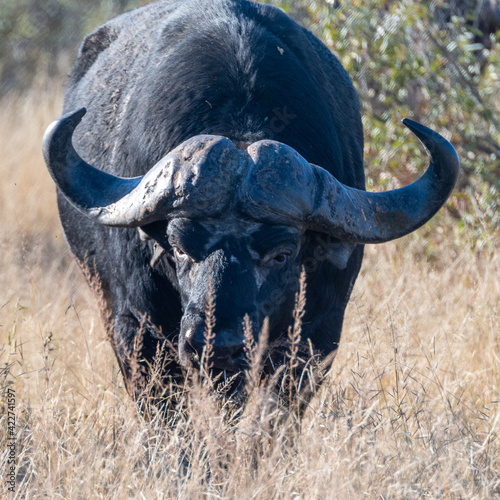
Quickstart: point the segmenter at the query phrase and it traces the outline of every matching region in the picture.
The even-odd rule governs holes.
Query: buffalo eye
[[[268,255],[263,261],[262,264],[267,267],[279,267],[284,265],[291,257],[293,253],[292,250],[286,250],[282,251]]]

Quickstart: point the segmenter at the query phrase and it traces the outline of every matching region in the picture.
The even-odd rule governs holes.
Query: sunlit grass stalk
[[[305,313],[306,303],[306,272],[303,266],[301,273],[299,283],[299,290],[296,294],[295,299],[295,306],[293,312],[293,327],[289,327],[288,332],[288,348],[287,355],[288,359],[289,381],[288,387],[290,411],[293,399],[294,391],[297,391],[298,383],[296,369],[299,365],[298,353],[301,339],[302,323],[302,319]]]
[[[200,364],[202,372],[209,377],[213,366],[213,346],[216,334],[214,329],[216,324],[215,312],[216,302],[216,293],[212,275],[210,275],[208,279],[208,285],[207,298],[205,312],[205,327],[204,334],[205,344],[201,355]]]

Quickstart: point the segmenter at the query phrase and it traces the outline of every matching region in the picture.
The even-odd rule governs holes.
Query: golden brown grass
[[[154,416],[149,422],[139,417],[127,394],[93,298],[65,244],[56,215],[54,188],[40,156],[42,130],[60,111],[60,92],[53,89],[0,103],[0,263],[0,323],[1,387],[15,387],[16,397],[18,477],[15,494],[7,492],[4,480],[6,467],[5,441],[7,425],[3,398],[0,420],[0,495],[15,498],[121,499],[126,498],[305,498],[490,498],[500,496],[499,426],[500,422],[500,259],[498,251],[482,255],[443,237],[431,265],[422,253],[422,242],[417,236],[367,249],[366,259],[347,312],[342,342],[330,374],[299,420],[293,408],[274,403],[272,394],[256,386],[248,405],[238,419],[217,406],[199,380],[185,398],[184,409],[171,416],[167,426]]]

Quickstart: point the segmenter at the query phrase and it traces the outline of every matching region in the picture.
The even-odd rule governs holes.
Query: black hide
[[[110,21],[85,39],[68,84],[64,104],[65,113],[86,106],[88,114],[76,130],[74,142],[76,150],[87,162],[107,172],[126,177],[142,175],[171,150],[190,137],[201,134],[221,135],[245,145],[261,139],[271,139],[290,145],[307,160],[326,169],[345,185],[364,189],[362,126],[358,98],[348,76],[338,61],[319,40],[280,11],[270,6],[243,0],[167,0],[151,4]],[[124,351],[134,341],[143,314],[158,328],[146,328],[141,354],[150,361],[162,336],[177,342],[185,309],[192,301],[188,293],[167,255],[157,267],[150,267],[154,241],[142,241],[136,229],[110,228],[92,222],[72,207],[63,196],[59,195],[60,216],[69,245],[77,258],[87,264],[101,284],[106,305],[111,311],[113,341],[125,378],[130,375]],[[278,337],[289,323],[298,274],[303,264],[307,272],[307,309],[302,336],[310,338],[316,348],[327,354],[336,348],[339,342],[345,308],[361,264],[363,247],[356,246],[344,270],[325,257],[324,250],[335,246],[316,233],[300,234],[300,247],[286,279],[279,276],[280,262],[273,268],[275,289],[283,291],[282,297],[269,288],[267,300],[273,319],[271,337]],[[231,266],[230,256],[222,250],[232,244],[242,266],[233,272],[247,273],[242,285],[220,277],[218,313],[229,329],[233,326],[225,308],[241,309],[237,317],[247,311],[255,322],[261,322],[266,313],[262,295],[254,305],[258,294],[248,275],[251,256],[232,239],[213,248],[210,256],[221,277]],[[207,237],[205,227],[186,235],[193,245]],[[168,230],[166,222],[149,229],[159,242]],[[204,309],[202,299],[197,308]],[[172,252],[166,240],[163,245]]]

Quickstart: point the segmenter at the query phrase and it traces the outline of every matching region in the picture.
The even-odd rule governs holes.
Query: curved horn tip
[[[87,113],[87,109],[86,107],[82,107],[77,109],[71,114],[78,114],[82,117]]]
[[[436,132],[428,127],[416,121],[412,120],[408,118],[403,118],[402,123],[420,139],[428,138],[434,141],[434,142],[439,141],[443,141],[448,142],[446,139]]]
[[[83,116],[87,113],[87,109],[85,107],[81,107],[83,108],[80,108],[65,114],[57,121],[62,122],[69,122],[75,126],[82,120]]]
[[[51,123],[47,128],[44,134],[42,141],[42,145],[44,152],[49,146],[50,142],[56,131],[61,130],[61,128],[65,129],[68,125],[74,130],[81,121],[83,117],[86,113],[87,109],[83,107],[71,112],[64,115],[59,118]]]
[[[49,127],[50,129],[55,124],[70,124],[75,128],[80,122],[85,114],[87,113],[87,109],[84,107],[77,109],[63,115],[52,123]]]
[[[459,163],[459,159],[456,151],[452,144],[440,134],[420,123],[405,117],[402,122],[411,132],[415,134],[429,151],[431,155],[438,150],[441,155],[444,155],[449,165],[454,167],[458,173]]]

